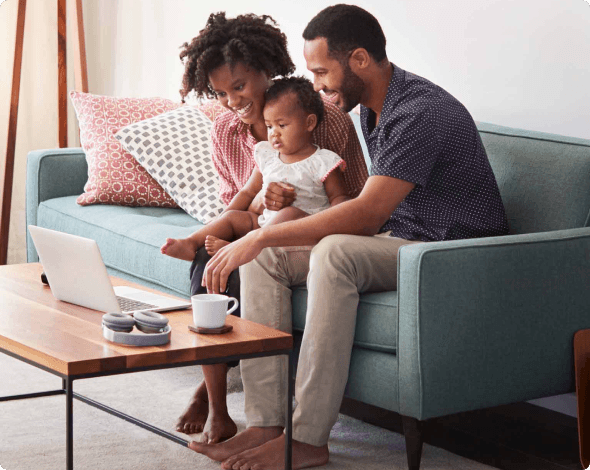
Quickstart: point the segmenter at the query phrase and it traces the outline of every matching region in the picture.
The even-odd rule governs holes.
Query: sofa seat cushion
[[[398,321],[397,291],[370,293],[361,295],[358,309],[354,342],[355,347],[395,354],[397,347]],[[307,289],[303,287],[296,287],[293,292],[292,302],[293,306],[293,329],[303,331],[305,324],[307,297]]]
[[[111,272],[124,273],[144,279],[148,282],[184,296],[190,296],[190,284],[189,273],[190,263],[160,254],[160,247],[167,238],[184,238],[203,225],[178,208],[136,207],[101,205],[81,206],[76,203],[76,195],[45,200],[39,205],[37,223],[40,226],[96,240],[99,246],[104,263]]]

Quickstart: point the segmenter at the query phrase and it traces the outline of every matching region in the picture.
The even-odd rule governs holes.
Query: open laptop
[[[178,300],[143,290],[124,286],[113,287],[100,253],[98,245],[94,240],[40,227],[30,225],[28,227],[53,295],[59,300],[105,312],[130,313],[142,310],[149,310],[157,312],[187,308],[191,306],[190,301]]]

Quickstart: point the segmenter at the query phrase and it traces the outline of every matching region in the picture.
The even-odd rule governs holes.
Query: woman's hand
[[[296,197],[295,188],[285,183],[276,182],[272,182],[268,185],[266,193],[264,196],[264,204],[266,208],[273,211],[277,211],[285,207],[292,205]]]

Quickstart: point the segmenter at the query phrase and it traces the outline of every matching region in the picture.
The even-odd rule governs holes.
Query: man
[[[306,26],[304,53],[308,68],[314,75],[314,89],[324,91],[346,112],[360,103],[362,127],[372,162],[371,175],[358,197],[315,215],[255,231],[220,251],[208,264],[205,282],[212,292],[224,291],[229,273],[240,265],[242,282],[242,311],[245,318],[291,332],[291,286],[308,284],[308,304],[295,390],[297,404],[293,422],[293,469],[327,464],[329,432],[335,423],[346,383],[353,341],[359,293],[397,289],[397,252],[404,244],[508,234],[508,227],[497,185],[476,128],[467,110],[454,98],[439,87],[390,63],[385,52],[385,37],[377,20],[362,8],[338,4],[322,11]],[[192,448],[222,462],[223,469],[279,469],[283,467],[286,364],[280,357],[242,361],[248,428],[227,442],[210,445],[191,443]]]

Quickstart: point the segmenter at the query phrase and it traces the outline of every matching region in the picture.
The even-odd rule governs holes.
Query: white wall
[[[590,139],[590,5],[584,0],[369,0],[356,2],[379,18],[388,40],[387,52],[390,60],[405,69],[423,76],[442,86],[464,103],[476,120],[516,127]],[[249,0],[218,0],[211,2],[196,0],[83,0],[90,93],[137,97],[160,96],[178,100],[182,68],[178,55],[181,44],[198,34],[212,11],[227,11],[229,16],[249,12],[272,15],[289,38],[289,48],[299,73],[307,73],[302,54],[302,30],[315,13],[334,2],[325,0]],[[29,0],[19,127],[9,262],[24,262],[24,161],[29,149],[56,147],[56,61],[54,1]],[[5,47],[0,48],[0,103],[9,103],[10,73],[17,0],[7,0],[0,8],[0,39]],[[575,415],[575,401],[571,394],[541,404]],[[0,142],[4,148],[9,105],[0,107]],[[74,131],[69,141],[76,142]]]
[[[387,50],[390,59],[401,67],[430,79],[449,91],[467,106],[476,120],[516,127],[586,138],[590,138],[590,92],[590,5],[583,0],[370,0],[356,2],[379,18],[388,40]],[[178,100],[182,66],[178,58],[179,46],[199,33],[211,11],[227,11],[230,16],[247,12],[272,15],[288,37],[290,51],[300,73],[307,73],[302,54],[302,30],[315,13],[334,2],[323,0],[275,1],[263,0],[217,0],[212,7],[201,1],[175,0],[84,0],[91,92],[136,96],[159,95]]]

